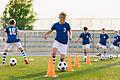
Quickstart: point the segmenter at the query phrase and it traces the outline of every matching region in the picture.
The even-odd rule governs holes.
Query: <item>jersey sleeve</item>
[[[19,31],[18,27],[17,26],[16,29],[18,33]]]
[[[89,37],[91,37],[91,34],[89,32]]]
[[[106,36],[106,39],[109,39],[108,33]]]
[[[82,32],[79,37],[80,38],[82,38],[82,34],[83,36]]]
[[[56,28],[55,29],[55,24],[53,24],[53,27],[52,25],[51,30],[55,30]]]
[[[72,30],[71,29],[70,25],[68,23],[68,31]]]

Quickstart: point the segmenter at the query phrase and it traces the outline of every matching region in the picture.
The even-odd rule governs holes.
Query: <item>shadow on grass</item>
[[[59,75],[61,76],[60,79],[63,77],[66,78],[70,77],[74,77],[74,75],[81,75],[81,76],[85,74],[91,73],[92,72],[93,73],[99,70],[107,68],[114,66],[120,65],[120,62],[116,62],[118,63],[114,63],[101,66],[97,67],[95,67],[83,70],[79,70],[74,72],[69,73],[69,75],[65,74],[63,75]]]
[[[74,71],[67,74],[66,73],[68,72],[62,72],[64,74],[61,74],[57,77],[59,78],[54,78],[54,80],[60,79],[58,80],[60,80],[64,78],[69,78],[79,75],[77,76],[82,75],[80,76],[91,73],[92,72],[93,73],[99,70],[107,68],[114,66],[120,65],[120,62],[116,62],[118,63],[114,63],[101,66],[97,67],[90,68],[83,70]],[[49,78],[45,78],[43,79],[43,76],[46,75],[46,71],[38,73],[33,74],[35,73],[31,74],[30,74],[22,76],[17,77],[13,76],[11,76],[11,80],[16,80],[27,79],[31,79],[38,78],[39,80],[44,80],[45,79],[45,80]],[[57,74],[61,73],[60,71],[56,71],[56,73],[59,73]]]
[[[46,73],[46,71],[38,73],[33,74],[35,73],[31,74],[30,74],[22,76],[17,77],[11,76],[11,80],[14,79],[19,80],[23,79],[27,79],[39,77],[43,77]]]

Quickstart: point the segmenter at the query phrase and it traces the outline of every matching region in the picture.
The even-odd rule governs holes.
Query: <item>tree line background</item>
[[[19,30],[32,30],[34,26],[33,25],[34,21],[35,23],[36,18],[36,14],[33,9],[32,2],[34,0],[10,0],[9,4],[7,4],[3,13],[2,20],[4,22],[2,26],[4,28],[6,28],[8,25],[9,20],[11,19],[15,19],[16,21],[16,26],[17,26]]]

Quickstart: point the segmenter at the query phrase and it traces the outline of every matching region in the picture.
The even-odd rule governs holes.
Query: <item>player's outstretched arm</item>
[[[3,42],[5,42],[5,31],[3,29],[2,32]]]
[[[81,38],[79,38],[74,42],[78,42]]]
[[[47,39],[47,35],[48,35],[52,32],[54,31],[52,30],[50,30],[44,34],[44,38]]]
[[[93,39],[90,35],[90,41],[92,42]]]
[[[72,40],[72,31],[71,30],[67,32],[69,32],[69,40]]]
[[[19,31],[18,29],[17,34],[19,40],[20,40]]]
[[[107,42],[110,43],[110,39],[107,39]]]

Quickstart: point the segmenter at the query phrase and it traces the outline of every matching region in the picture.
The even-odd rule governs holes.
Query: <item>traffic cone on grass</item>
[[[49,59],[47,72],[47,75],[43,76],[46,77],[57,77],[57,75],[55,75],[55,72],[53,60],[52,55]]]

